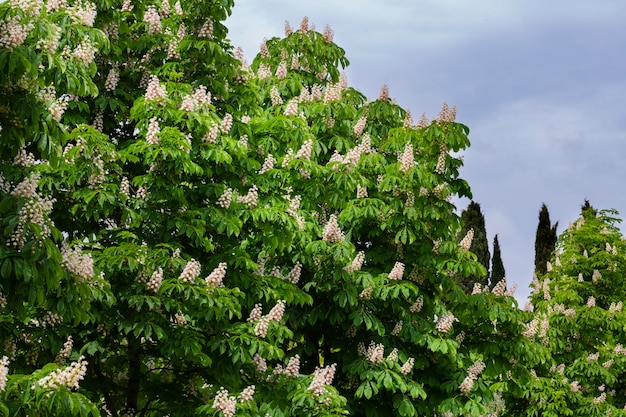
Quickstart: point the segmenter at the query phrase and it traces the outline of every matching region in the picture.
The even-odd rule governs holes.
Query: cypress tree
[[[543,202],[539,215],[539,221],[536,233],[535,246],[535,271],[539,274],[545,274],[547,270],[547,263],[555,249],[557,238],[557,231],[558,221],[553,226],[551,223],[547,206]]]
[[[464,277],[459,280],[460,285],[467,291],[471,292],[475,283],[479,283],[484,286],[488,285],[488,274],[490,262],[490,255],[484,216],[478,203],[471,201],[468,206],[461,215],[463,226],[458,238],[459,242],[471,228],[474,232],[474,236],[470,247],[470,251],[476,254],[478,260],[485,268],[485,274],[480,276],[474,276]]]
[[[501,280],[505,277],[505,269],[502,260],[501,256],[501,252],[497,233],[494,238],[493,245],[493,253],[491,271],[490,283],[492,288]]]

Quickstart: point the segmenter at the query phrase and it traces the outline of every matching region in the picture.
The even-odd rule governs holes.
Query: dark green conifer
[[[505,269],[502,260],[501,256],[501,252],[497,233],[494,238],[493,245],[493,253],[491,271],[490,283],[491,289],[500,281],[505,277]]]
[[[551,223],[547,206],[543,202],[539,215],[539,221],[536,233],[535,246],[535,271],[539,274],[545,274],[547,269],[547,264],[555,248],[557,240],[557,231],[558,221],[553,226]]]
[[[484,275],[464,277],[459,280],[459,283],[467,292],[471,292],[475,283],[479,283],[484,286],[488,285],[489,281],[488,274],[490,263],[490,254],[489,250],[484,216],[478,203],[471,201],[467,208],[463,211],[461,215],[463,227],[458,237],[459,242],[471,228],[474,232],[472,243],[470,247],[470,251],[476,254],[478,261],[484,266],[485,270]]]

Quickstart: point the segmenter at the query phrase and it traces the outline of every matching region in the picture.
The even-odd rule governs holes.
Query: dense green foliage
[[[558,222],[551,224],[549,213],[547,206],[543,203],[539,213],[539,220],[536,233],[535,244],[535,272],[541,275],[545,274],[547,269],[547,265],[555,249],[557,241],[557,232]]]
[[[591,335],[598,321],[581,313],[577,327],[551,324],[550,333],[529,334],[533,322],[544,316],[553,319],[558,308],[535,295],[536,313],[519,310],[504,281],[492,288],[483,280],[464,291],[457,283],[468,277],[485,276],[487,264],[470,248],[471,235],[458,242],[463,222],[451,200],[471,196],[469,185],[459,175],[461,151],[469,146],[468,127],[455,121],[455,110],[444,105],[436,120],[413,123],[410,113],[390,100],[386,85],[374,102],[347,84],[340,71],[349,63],[342,48],[332,42],[332,31],[315,32],[304,18],[298,30],[287,28],[285,37],[268,39],[250,66],[230,44],[222,22],[231,12],[233,1],[163,2],[100,1],[93,3],[49,0],[0,2],[0,343],[0,416],[338,416],[466,416],[564,413],[565,408],[587,403],[600,377],[574,365],[593,347],[609,358],[608,349],[616,350],[621,330],[610,327],[600,346]],[[582,243],[591,255],[574,266],[601,270],[603,279],[614,286],[622,269],[623,249],[611,223],[597,232],[593,218],[579,228],[589,241],[573,241],[575,231],[563,237],[561,260]],[[585,396],[545,406],[562,388],[550,367],[561,360],[586,388]],[[581,303],[548,272],[543,285],[555,301]],[[617,310],[607,288],[585,287],[581,291],[596,291],[599,319]],[[602,269],[593,241],[607,238],[617,262]],[[557,336],[572,328],[586,337],[569,352]],[[618,391],[619,374],[614,373],[605,386]],[[622,361],[615,355],[610,371],[621,372]]]
[[[599,416],[626,415],[624,408],[626,401],[624,379],[626,375],[626,332],[623,324],[625,319],[622,304],[626,294],[626,286],[623,275],[626,265],[626,244],[617,226],[616,211],[598,210],[583,207],[582,215],[560,237],[555,253],[546,273],[534,282],[532,300],[535,307],[533,320],[527,324],[525,334],[546,346],[550,355],[544,363],[536,368],[536,376],[527,395],[529,400],[528,415],[554,416],[572,415]]]

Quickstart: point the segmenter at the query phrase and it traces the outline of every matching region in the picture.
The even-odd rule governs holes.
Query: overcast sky
[[[349,85],[361,91],[371,100],[376,99],[382,85],[387,83],[392,97],[403,107],[411,110],[416,121],[423,112],[435,119],[443,101],[458,106],[457,121],[469,126],[472,145],[465,153],[465,164],[460,175],[470,183],[475,201],[479,203],[485,216],[489,241],[497,232],[508,281],[518,283],[517,298],[522,301],[527,297],[534,267],[534,242],[539,210],[543,201],[548,206],[552,222],[559,221],[559,234],[577,217],[585,198],[598,209],[614,208],[626,217],[626,0],[578,0],[298,0],[236,0],[232,16],[226,23],[233,46],[242,46],[249,61],[255,56],[263,39],[283,35],[286,19],[296,29],[304,15],[321,31],[327,23],[334,29],[336,43],[344,49],[351,64],[346,71]],[[468,201],[459,201],[459,209],[466,208]]]

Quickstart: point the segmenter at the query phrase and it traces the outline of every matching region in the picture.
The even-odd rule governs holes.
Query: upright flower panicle
[[[339,228],[338,222],[336,214],[332,214],[329,219],[323,231],[323,240],[328,242],[333,243],[344,240],[345,237],[343,233]]]
[[[205,282],[210,286],[215,287],[222,285],[222,281],[226,274],[227,266],[226,262],[222,262],[205,278]]]
[[[414,158],[413,145],[409,142],[407,142],[404,150],[399,159],[400,165],[400,170],[404,173],[408,172],[414,165]]]

